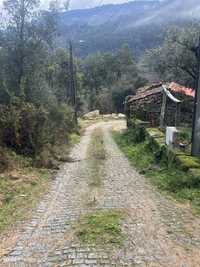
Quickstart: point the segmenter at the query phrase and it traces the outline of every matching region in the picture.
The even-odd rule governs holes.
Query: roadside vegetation
[[[51,156],[52,164],[48,168],[40,167],[36,167],[34,163],[34,159],[30,157],[25,157],[24,155],[20,155],[10,149],[5,149],[4,147],[4,152],[6,164],[4,171],[1,172],[0,177],[0,233],[22,220],[26,219],[30,214],[32,210],[44,194],[48,190],[50,182],[56,174],[56,170],[59,169],[59,165],[66,161],[70,160],[68,154],[70,150],[70,147],[79,141],[79,135],[73,134],[70,138],[69,144],[61,148],[54,149],[54,154],[56,154],[56,163],[53,163],[55,156]]]
[[[125,238],[125,236],[122,231],[121,226],[121,222],[124,217],[124,214],[120,211],[113,210],[105,211],[101,210],[103,211],[98,211],[84,216],[80,219],[79,223],[76,228],[75,232],[77,237],[79,238],[81,242],[92,245],[115,245],[119,246],[122,245]]]
[[[20,220],[25,219],[29,214],[31,210],[34,206],[37,200],[47,191],[49,178],[53,176],[53,172],[49,170],[45,169],[39,169],[32,166],[31,158],[27,158],[18,155],[14,152],[7,150],[6,153],[10,164],[8,169],[4,172],[0,174],[0,233],[8,227],[14,224]]]
[[[90,173],[91,171],[90,177],[89,186],[96,187],[100,187],[102,183],[103,174],[102,176],[104,162],[106,158],[106,152],[104,143],[102,130],[97,128],[98,129],[95,129],[90,142],[87,153],[88,155],[88,161],[90,168]]]
[[[151,182],[154,185],[160,190],[169,194],[173,197],[180,201],[188,201],[194,207],[197,212],[200,212],[200,178],[191,176],[187,173],[182,170],[181,171],[173,160],[169,161],[164,161],[166,160],[159,161],[156,157],[152,152],[151,148],[147,140],[143,141],[143,137],[141,138],[136,131],[130,129],[126,132],[122,133],[114,132],[113,135],[116,142],[128,158],[133,165],[137,168],[140,173],[145,175]]]
[[[19,220],[24,219],[33,206],[37,199],[47,190],[49,179],[54,171],[59,169],[60,163],[68,160],[68,154],[71,144],[78,141],[78,129],[74,119],[74,110],[70,101],[71,100],[68,88],[69,78],[69,74],[66,70],[66,66],[69,61],[68,53],[63,49],[58,49],[54,42],[57,26],[57,14],[56,5],[50,5],[49,10],[44,12],[38,9],[38,1],[30,0],[16,1],[18,0],[6,0],[4,3],[4,14],[6,17],[6,23],[1,17],[0,28],[0,62],[1,66],[0,73],[0,232]]]

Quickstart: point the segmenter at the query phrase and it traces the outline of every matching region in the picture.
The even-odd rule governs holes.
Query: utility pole
[[[192,156],[199,156],[200,154],[200,35],[199,37],[199,42],[198,47],[196,52],[198,63],[197,75],[196,79],[195,90],[195,94],[194,109],[193,118],[192,137]]]
[[[69,90],[70,88],[70,100],[71,104],[74,109],[74,120],[76,124],[78,124],[77,109],[77,98],[76,81],[76,70],[74,65],[74,61],[73,50],[72,42],[70,40],[69,45],[69,50],[70,60],[69,64],[70,84]]]

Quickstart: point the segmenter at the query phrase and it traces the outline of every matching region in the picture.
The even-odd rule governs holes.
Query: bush
[[[0,138],[2,146],[6,146],[13,149],[18,153],[34,156],[34,157],[39,153],[44,150],[44,147],[48,146],[48,144],[54,145],[58,143],[67,143],[69,138],[69,134],[75,129],[72,110],[66,105],[62,104],[62,105],[55,104],[48,107],[41,106],[37,107],[35,105],[28,103],[17,104],[8,106],[0,105]]]

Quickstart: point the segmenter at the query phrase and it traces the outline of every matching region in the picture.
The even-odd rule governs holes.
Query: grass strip
[[[92,133],[91,141],[88,147],[88,151],[87,151],[89,162],[90,171],[91,171],[90,181],[89,185],[95,187],[100,187],[102,182],[102,170],[104,162],[106,158],[106,153],[105,146],[103,138],[103,134],[101,130],[102,129],[97,128],[98,129],[95,129],[93,135]]]
[[[79,223],[76,228],[76,234],[80,241],[87,244],[98,245],[114,245],[121,246],[125,237],[121,229],[121,220],[122,220],[124,216],[122,212],[120,211],[112,210],[108,210],[110,211],[98,211],[84,216],[80,219]]]
[[[188,173],[178,169],[175,163],[168,166],[163,162],[157,163],[154,155],[148,145],[148,141],[140,142],[135,142],[134,131],[130,130],[123,133],[114,132],[113,135],[114,139],[120,148],[124,153],[133,165],[140,173],[145,175],[151,182],[154,185],[161,191],[165,192],[169,195],[178,200],[184,202],[186,201],[190,203],[196,212],[200,213],[200,180],[198,177],[194,177]]]

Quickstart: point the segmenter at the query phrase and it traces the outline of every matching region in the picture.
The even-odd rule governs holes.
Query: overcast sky
[[[128,2],[128,0],[71,0],[71,4],[70,5],[72,9],[83,8],[87,8],[97,6],[104,4],[115,3],[121,3]]]
[[[79,9],[88,8],[105,4],[114,3],[122,3],[130,1],[128,0],[71,0],[70,3],[70,9]],[[42,4],[42,6],[48,7],[48,2],[49,4],[50,0],[40,0],[40,1]],[[0,0],[0,7],[1,5],[4,0]],[[60,2],[65,1],[67,0],[58,0]]]

